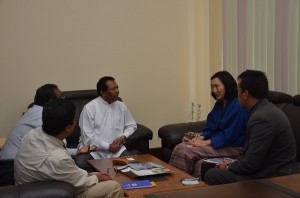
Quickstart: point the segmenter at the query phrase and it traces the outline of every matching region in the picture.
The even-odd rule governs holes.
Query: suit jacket
[[[276,170],[282,166],[287,164],[296,160],[296,146],[294,137],[290,122],[283,112],[273,104],[266,99],[264,99],[256,104],[250,111],[249,119],[247,125],[245,150],[242,158],[229,166],[229,170],[241,175],[249,176],[254,178],[269,177],[276,176]]]

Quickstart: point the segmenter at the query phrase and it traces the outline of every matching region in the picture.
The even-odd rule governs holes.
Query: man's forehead
[[[110,81],[106,81],[108,82],[106,83],[108,87],[118,87],[117,83],[115,81],[109,80]]]

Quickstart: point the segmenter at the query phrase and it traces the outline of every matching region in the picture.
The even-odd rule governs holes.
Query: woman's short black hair
[[[225,94],[224,99],[226,100],[230,100],[236,97],[237,97],[237,84],[235,80],[231,74],[229,72],[225,71],[220,71],[216,73],[211,77],[211,81],[212,80],[215,78],[219,78],[223,85],[224,85],[225,89]],[[216,98],[216,97],[212,91],[211,93],[212,96],[215,100]]]
[[[74,104],[70,101],[66,99],[57,98],[57,99],[52,100],[45,104],[42,114],[42,122],[43,120],[42,129],[48,134],[54,136],[60,133],[69,125],[73,124],[75,116],[76,108]]]

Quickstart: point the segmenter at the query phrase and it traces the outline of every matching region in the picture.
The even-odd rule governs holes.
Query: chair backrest
[[[96,89],[92,90],[84,90],[68,91],[64,91],[63,94],[66,98],[66,99],[70,100],[75,104],[76,108],[76,113],[75,118],[76,124],[74,132],[71,136],[67,138],[68,146],[70,148],[76,148],[79,142],[80,133],[79,120],[80,114],[84,106],[89,102],[94,99],[98,97],[98,94]]]
[[[300,162],[300,95],[297,95],[293,97],[292,96],[285,93],[273,91],[270,91],[267,97],[268,100],[273,103],[283,111],[287,116],[291,124],[293,131],[296,143],[297,149],[297,161]]]
[[[300,162],[300,95],[296,95],[293,99],[293,103],[289,103],[288,105],[283,108],[284,113],[286,114],[290,121],[293,131],[296,143],[297,149],[297,161]]]

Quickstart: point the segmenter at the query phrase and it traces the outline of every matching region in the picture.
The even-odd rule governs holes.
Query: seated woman
[[[214,107],[207,117],[206,124],[200,138],[199,136],[192,139],[188,142],[184,142],[177,145],[174,149],[169,163],[195,177],[201,177],[201,165],[204,159],[218,157],[237,157],[242,154],[245,141],[246,125],[248,118],[248,110],[240,106],[237,96],[237,83],[230,73],[226,71],[220,71],[211,76],[211,95],[216,101]]]

